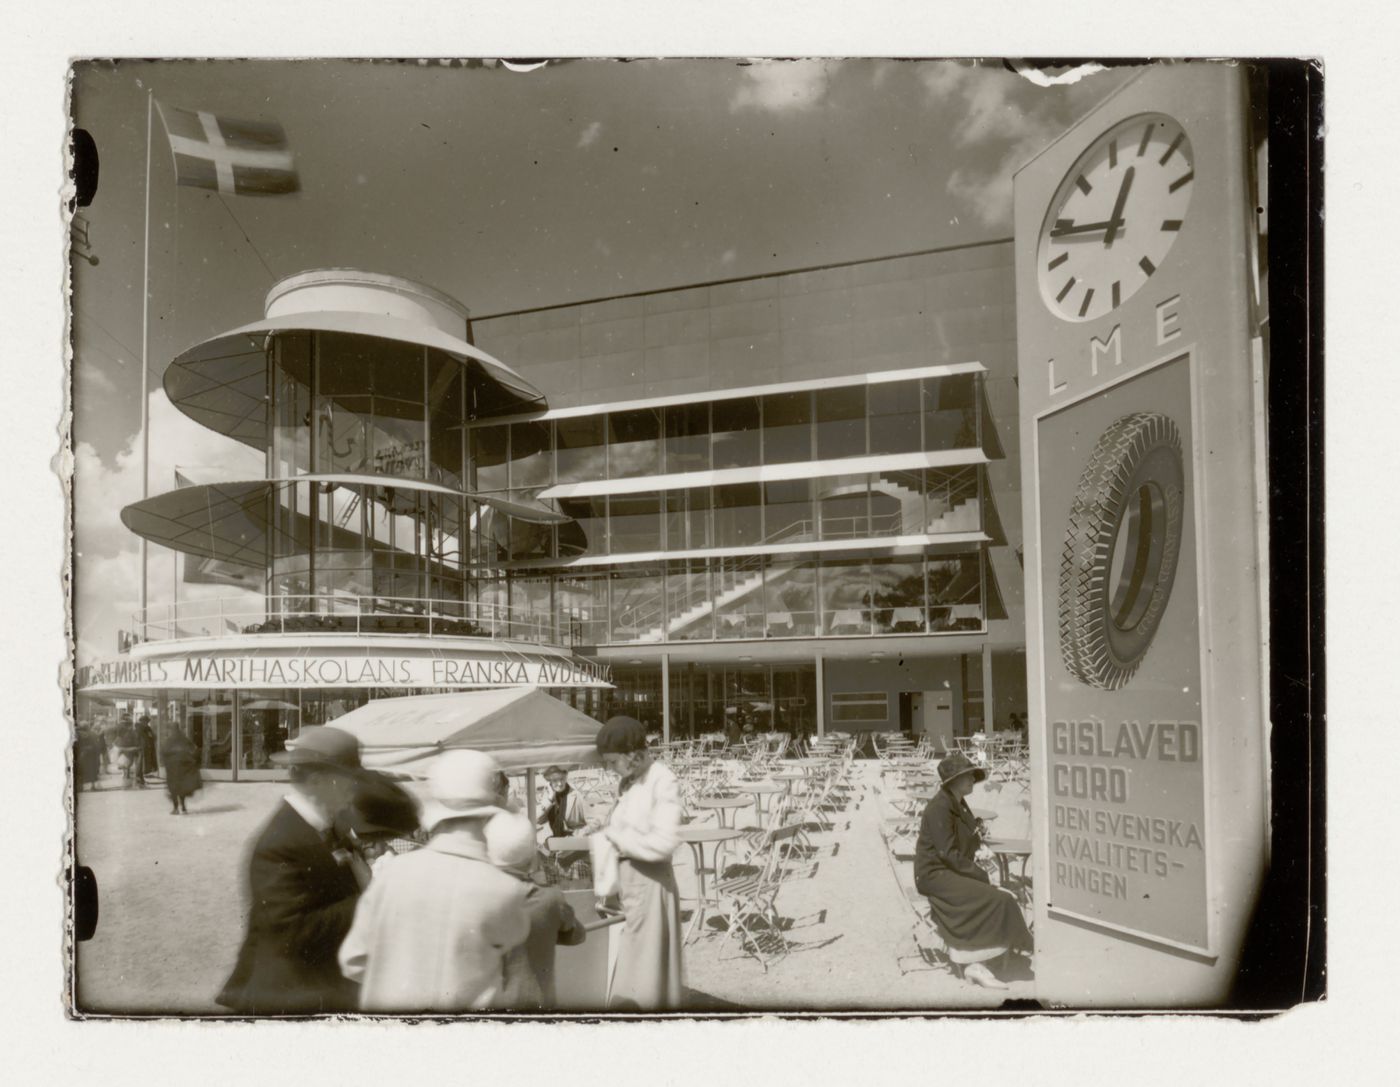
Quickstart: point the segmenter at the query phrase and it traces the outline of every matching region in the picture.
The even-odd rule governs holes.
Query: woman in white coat
[[[660,1010],[680,1008],[684,994],[679,896],[670,858],[678,847],[682,812],[678,782],[669,768],[653,760],[647,749],[644,726],[628,716],[612,717],[599,732],[595,745],[606,766],[620,775],[619,799],[602,833],[619,853],[620,896],[626,920],[616,937],[617,946],[610,977],[608,1007],[621,1010]]]

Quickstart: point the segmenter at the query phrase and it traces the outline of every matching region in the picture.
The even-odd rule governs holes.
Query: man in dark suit
[[[305,727],[283,759],[290,768],[291,789],[254,844],[249,871],[251,898],[247,932],[233,972],[218,996],[218,1003],[242,1013],[257,1015],[303,1015],[352,1011],[357,1003],[356,986],[341,975],[336,952],[351,926],[361,887],[351,867],[349,853],[334,835],[335,819],[352,801],[361,772],[358,740],[347,732],[326,725]]]

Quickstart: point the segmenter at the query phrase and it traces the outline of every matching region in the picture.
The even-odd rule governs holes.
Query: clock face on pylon
[[[1056,189],[1040,232],[1037,255],[1038,278],[1044,303],[1055,315],[1072,322],[1089,321],[1112,312],[1141,289],[1161,266],[1186,224],[1195,172],[1191,142],[1181,125],[1166,114],[1132,116],[1105,131],[1079,157]]]

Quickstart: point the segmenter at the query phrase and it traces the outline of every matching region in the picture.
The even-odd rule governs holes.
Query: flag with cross
[[[299,180],[284,130],[277,122],[236,120],[209,113],[166,106],[156,103],[171,146],[178,184],[202,188],[230,195],[281,195],[299,191]]]

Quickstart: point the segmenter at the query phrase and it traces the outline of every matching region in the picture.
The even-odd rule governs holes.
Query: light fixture
[[[742,662],[753,662],[753,657],[749,655],[741,655],[738,659]]]
[[[628,664],[634,666],[643,664],[642,663],[641,659],[632,659],[628,661]]]

